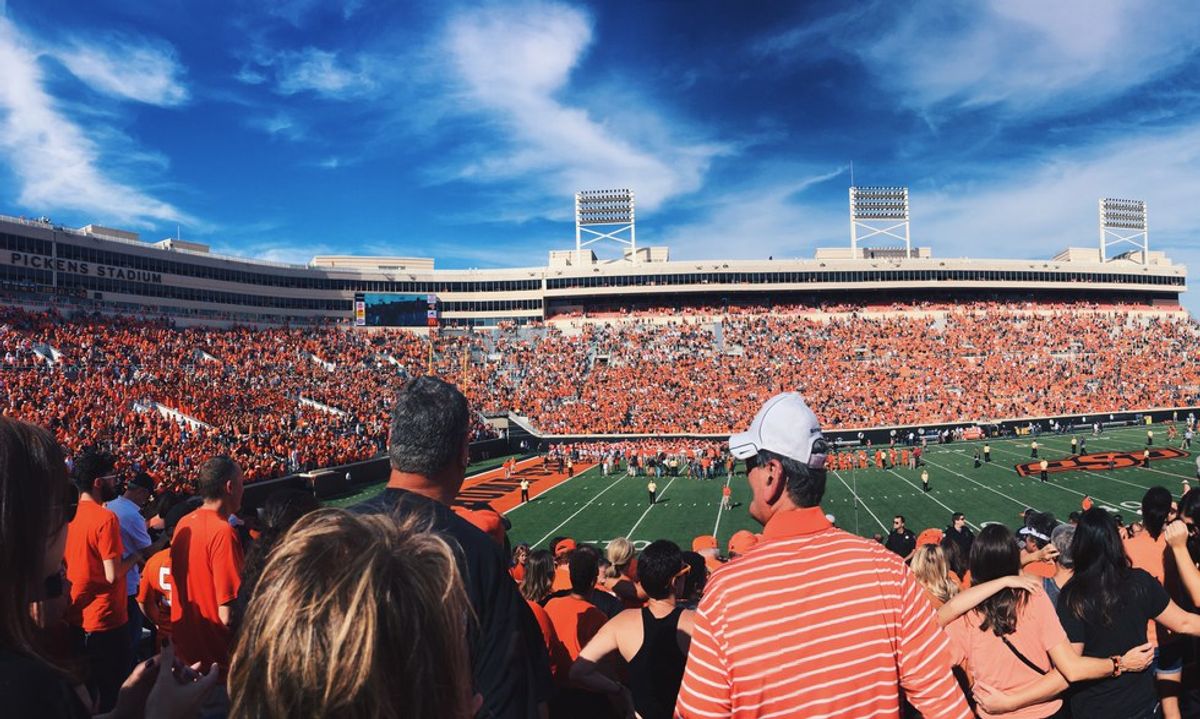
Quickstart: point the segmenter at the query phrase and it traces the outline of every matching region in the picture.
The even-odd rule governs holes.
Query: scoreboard
[[[439,301],[434,294],[360,293],[355,296],[355,326],[403,327],[437,327],[439,323]]]

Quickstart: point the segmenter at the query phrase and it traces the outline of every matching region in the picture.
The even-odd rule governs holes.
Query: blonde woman
[[[640,608],[646,601],[646,594],[637,583],[635,550],[632,544],[627,538],[619,537],[609,542],[606,548],[606,556],[611,565],[604,570],[602,582],[605,589],[620,599],[624,608]]]
[[[960,590],[959,584],[951,576],[948,563],[943,548],[936,544],[927,544],[917,547],[912,556],[910,566],[918,582],[924,589],[935,610],[939,608],[955,596]]]
[[[270,555],[245,616],[230,667],[231,717],[283,719],[289,717],[470,718],[480,706],[473,693],[467,638],[471,610],[451,548],[436,534],[424,532],[417,522],[380,515],[358,515],[334,508],[308,514],[294,525]]]

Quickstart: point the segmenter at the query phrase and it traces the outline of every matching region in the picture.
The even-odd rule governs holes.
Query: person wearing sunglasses
[[[749,514],[764,527],[760,541],[737,560],[718,569],[709,581],[694,620],[693,636],[675,710],[682,719],[722,716],[892,716],[899,716],[901,692],[925,718],[966,719],[972,715],[952,673],[947,638],[933,620],[933,609],[918,582],[899,556],[876,543],[834,527],[820,506],[825,490],[827,444],[816,416],[797,392],[787,392],[768,399],[745,431],[729,437],[730,453],[748,462]]]
[[[658,540],[647,546],[638,557],[638,584],[648,597],[646,605],[638,609],[627,609],[605,624],[580,652],[570,671],[571,680],[588,689],[615,697],[627,713],[632,708],[642,719],[671,719],[682,678],[692,632],[694,612],[676,605],[691,567],[684,562],[680,548],[671,541]],[[603,659],[617,651],[629,663],[628,688],[605,674],[601,668]]]
[[[85,719],[93,715],[90,699],[64,666],[71,660],[53,659],[43,653],[43,643],[29,612],[30,606],[47,598],[47,577],[58,577],[67,543],[68,527],[76,517],[79,495],[69,480],[62,451],[49,432],[31,424],[0,417],[0,583],[6,590],[0,593],[0,715],[46,719]],[[138,665],[119,693],[113,712],[106,717],[194,717],[205,695],[217,681],[216,671],[201,679],[175,663],[172,651]]]
[[[125,554],[118,515],[102,505],[117,498],[117,476],[114,470],[115,458],[106,452],[88,451],[75,461],[71,479],[79,493],[78,509],[68,528],[65,555],[67,578],[71,585],[71,608],[67,619],[81,635],[81,643],[90,667],[89,689],[97,695],[101,712],[113,710],[122,683],[133,668],[133,647],[130,638],[128,605],[127,576],[130,569],[144,563],[160,546],[145,547]]]

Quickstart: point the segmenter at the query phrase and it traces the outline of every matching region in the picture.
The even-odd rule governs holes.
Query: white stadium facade
[[[49,300],[133,313],[164,313],[186,323],[364,322],[364,308],[355,304],[400,295],[410,300],[431,298],[432,324],[461,327],[541,322],[559,316],[644,310],[666,312],[697,307],[863,305],[922,302],[1023,301],[1144,305],[1161,310],[1179,309],[1180,294],[1186,290],[1186,268],[1148,248],[1144,203],[1132,203],[1139,212],[1129,213],[1130,201],[1101,200],[1099,246],[1067,248],[1048,260],[936,258],[927,247],[913,247],[909,240],[907,190],[903,188],[851,188],[851,244],[817,251],[812,259],[671,260],[666,247],[638,247],[633,236],[632,192],[624,191],[626,209],[619,214],[588,215],[588,192],[577,196],[576,247],[550,253],[546,266],[496,269],[437,269],[429,258],[338,256],[316,257],[305,266],[213,254],[206,245],[170,239],[147,243],[134,233],[93,225],[71,230],[48,221],[0,216],[0,286],[10,302],[25,303]],[[616,259],[601,259],[590,245],[601,240],[620,244]],[[894,246],[872,248],[868,242],[890,241]],[[615,225],[617,231],[601,232],[592,228]]]

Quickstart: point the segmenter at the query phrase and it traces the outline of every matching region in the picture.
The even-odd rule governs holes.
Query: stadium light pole
[[[1110,258],[1109,251],[1110,247],[1128,244],[1141,251],[1141,264],[1148,264],[1148,219],[1146,202],[1141,200],[1133,200],[1110,198],[1102,198],[1098,201],[1099,211],[1100,257],[1102,262],[1121,256],[1117,254]]]
[[[576,242],[576,258],[585,247],[605,239],[620,245],[634,263],[638,263],[635,226],[635,193],[629,189],[591,190],[577,192],[575,196]],[[612,228],[605,231],[598,230],[593,227]]]
[[[876,236],[892,237],[904,243],[905,257],[911,257],[909,194],[908,187],[859,187],[851,186],[849,190],[852,256],[857,259],[859,243],[863,240]]]

